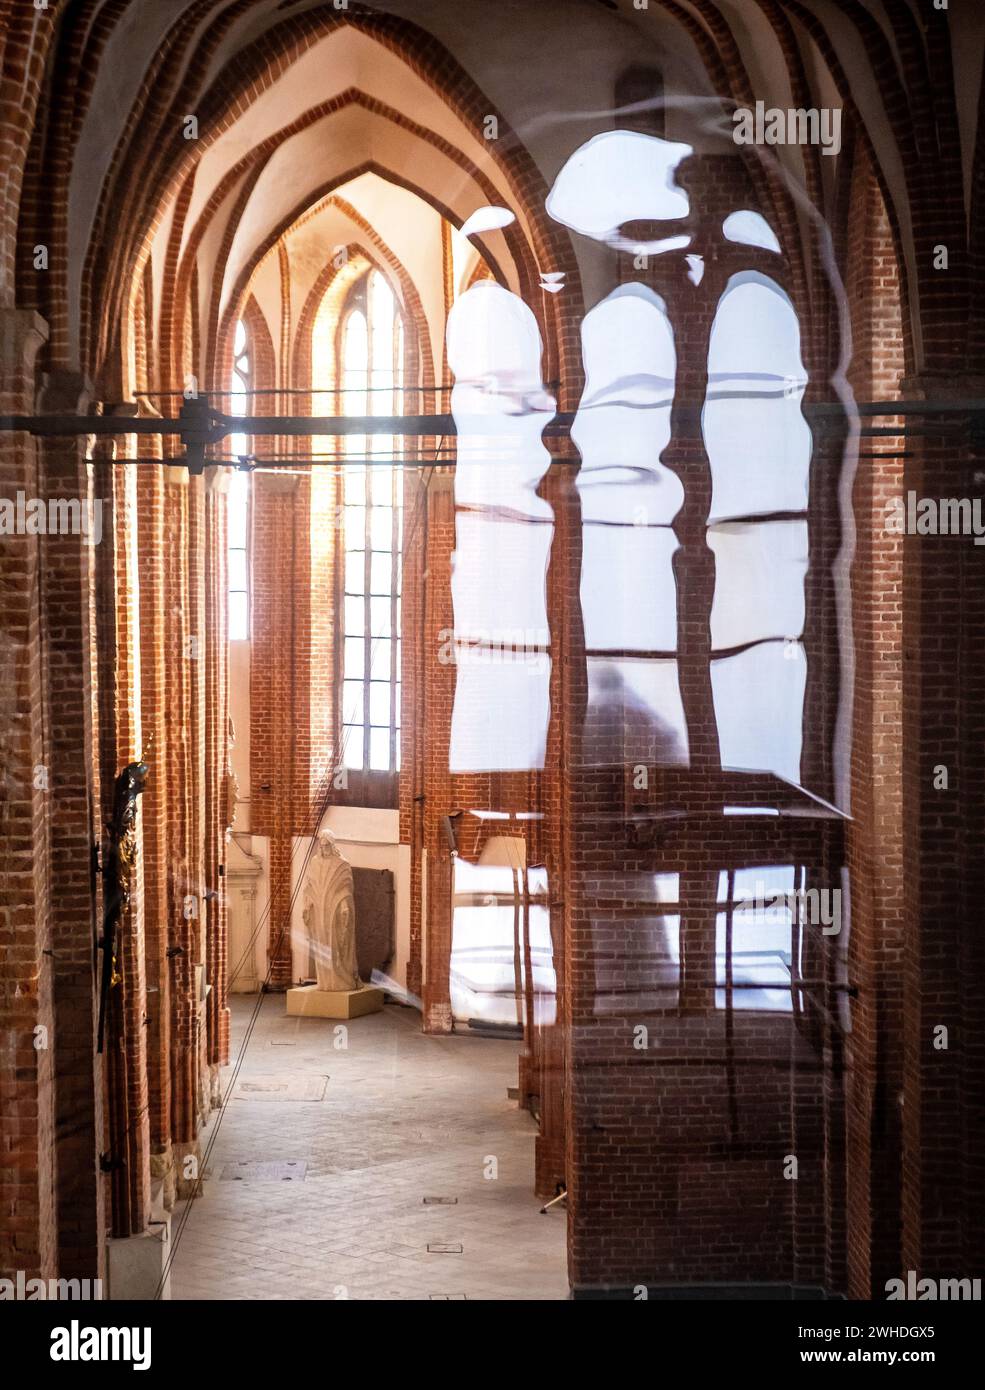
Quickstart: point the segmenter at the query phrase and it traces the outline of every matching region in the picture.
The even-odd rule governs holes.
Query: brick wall
[[[902,611],[903,542],[883,529],[887,502],[902,490],[905,440],[891,437],[864,442],[853,497],[858,534],[852,584],[855,601],[852,621],[856,658],[852,797],[853,821],[848,834],[848,861],[855,889],[852,912],[852,972],[860,987],[848,1049],[850,1073],[847,1121],[849,1148],[847,1231],[849,1287],[857,1297],[873,1296],[898,1272],[902,1038]],[[890,226],[870,164],[861,157],[853,174],[848,219],[852,249],[847,286],[852,311],[853,357],[849,379],[859,400],[891,400],[897,395],[904,368],[898,270]]]
[[[95,829],[88,771],[93,765],[93,715],[91,695],[98,687],[93,656],[96,635],[89,603],[96,551],[78,536],[45,537],[42,576],[50,625],[47,651],[50,664],[49,714],[51,735],[49,778],[51,845],[51,917],[55,1028],[52,1043],[58,1057],[55,1077],[58,1186],[58,1269],[80,1278],[102,1265],[105,1188],[95,1157],[103,1149],[103,1059],[95,1053],[96,1012],[95,907],[91,893],[91,850]],[[48,441],[43,449],[46,496],[83,498],[90,495],[90,481],[79,441]],[[39,400],[43,409],[76,411],[87,406],[86,387],[78,376],[67,374],[47,380]],[[103,520],[112,524],[108,502]]]
[[[0,682],[3,703],[2,758],[3,793],[0,799],[4,846],[0,862],[0,922],[3,967],[0,982],[0,1044],[3,1050],[2,1103],[2,1219],[0,1223],[0,1266],[6,1272],[24,1268],[28,1275],[50,1276],[58,1268],[59,1214],[55,1188],[56,1156],[54,1061],[55,1029],[50,911],[49,796],[35,770],[51,765],[44,732],[47,720],[48,676],[41,645],[41,617],[36,597],[42,559],[39,539],[16,535],[0,541],[5,586],[0,627],[4,649]],[[45,327],[35,314],[6,309],[0,313],[0,397],[3,412],[23,412],[34,408],[34,359],[45,337]],[[0,439],[0,476],[4,497],[43,495],[37,453],[32,441],[23,435],[5,434]]]

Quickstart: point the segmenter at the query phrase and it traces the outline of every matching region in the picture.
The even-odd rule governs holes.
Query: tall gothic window
[[[248,549],[250,479],[249,472],[239,470],[233,473],[228,499],[228,635],[230,640],[247,640],[250,635],[250,623]],[[229,414],[249,414],[251,410],[252,368],[247,332],[242,321],[237,321],[234,340],[234,365],[231,377]],[[244,456],[250,451],[246,435],[236,434],[231,437],[230,445],[233,455]]]
[[[400,689],[400,598],[402,531],[402,476],[393,435],[345,436],[342,487],[343,514],[341,540],[344,557],[343,640],[343,760],[345,767],[371,774],[395,774],[399,769]],[[340,365],[341,410],[348,415],[393,415],[401,412],[403,329],[395,298],[385,278],[373,269],[356,282],[345,301],[336,336]],[[314,348],[314,382],[316,387],[327,371],[316,333]]]

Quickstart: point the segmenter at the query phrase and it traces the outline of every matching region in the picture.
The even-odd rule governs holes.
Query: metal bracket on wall
[[[37,437],[152,435],[178,437],[186,451],[179,457],[117,461],[185,467],[197,475],[210,463],[235,463],[231,458],[208,458],[205,450],[234,434],[255,437],[332,437],[372,435],[437,438],[457,435],[456,420],[452,414],[308,416],[232,416],[211,407],[207,394],[185,400],[177,417],[84,415],[64,414],[0,416],[0,432],[21,432]],[[972,417],[975,437],[985,435],[985,399],[856,402],[851,413],[861,421],[882,417],[903,417],[902,425],[883,426],[861,425],[860,437],[906,437],[945,433],[963,417]],[[848,413],[842,403],[814,402],[802,405],[803,416],[819,434],[843,430]],[[517,412],[544,416],[543,437],[568,437],[577,412],[560,412],[550,417],[525,405]],[[703,405],[673,407],[675,423],[700,423]],[[321,462],[296,458],[259,460],[264,468]],[[390,463],[420,466],[420,458],[386,460]],[[556,460],[576,464],[578,460]]]

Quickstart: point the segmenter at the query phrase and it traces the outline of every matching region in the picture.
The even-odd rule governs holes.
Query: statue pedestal
[[[289,989],[286,995],[288,1016],[349,1019],[383,1010],[384,992],[380,989],[366,986],[354,991],[327,991],[319,989],[316,985],[306,985]]]

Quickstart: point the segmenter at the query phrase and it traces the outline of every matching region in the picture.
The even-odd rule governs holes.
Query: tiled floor
[[[349,1023],[347,1049],[333,1047],[336,1025],[328,1020],[286,1018],[284,996],[266,995],[239,1074],[238,1093],[225,1107],[209,1161],[204,1195],[195,1201],[179,1238],[184,1201],[173,1212],[173,1299],[566,1299],[565,1216],[559,1208],[543,1216],[532,1193],[535,1124],[506,1094],[516,1083],[517,1044],[467,1036],[424,1037],[417,1012],[396,1006]],[[305,1181],[283,1179],[271,1166],[261,1170],[261,1180],[221,1178],[225,1164],[307,1164]],[[234,995],[232,1057],[238,1057],[254,999]],[[323,1100],[300,1099],[319,1090],[314,1078],[328,1076]],[[425,1204],[424,1198],[457,1198],[457,1204]],[[429,1252],[428,1246],[461,1247],[461,1253]],[[216,1115],[205,1137],[215,1134]],[[223,1074],[226,1093],[232,1069]]]

